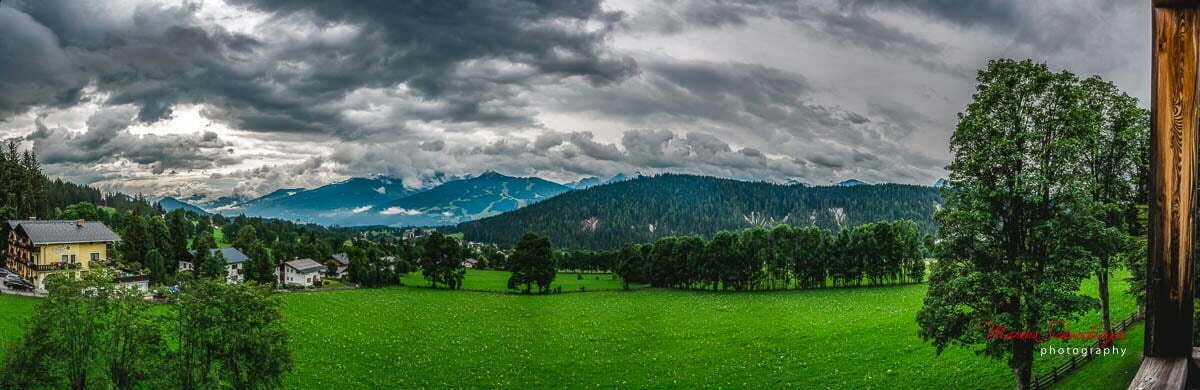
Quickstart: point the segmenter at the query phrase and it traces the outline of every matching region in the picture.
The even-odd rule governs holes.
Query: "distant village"
[[[140,290],[147,294],[151,294],[151,276],[148,272],[120,269],[109,255],[122,238],[102,222],[85,220],[41,220],[32,218],[24,220],[7,220],[9,231],[6,250],[7,263],[0,271],[3,280],[0,290],[21,291],[37,294],[45,292],[47,278],[56,274],[77,277],[97,267],[113,268],[117,275],[112,279],[122,287]],[[282,288],[316,288],[326,284],[330,280],[347,280],[351,260],[346,252],[332,254],[325,259],[297,258],[276,261],[277,285]],[[252,259],[235,247],[210,248],[210,255],[225,259],[226,283],[242,283],[245,279],[246,266]],[[188,256],[177,260],[179,271],[196,272],[195,250],[188,250]],[[471,249],[470,253],[477,253],[487,246],[506,256],[497,246],[453,238],[461,247]],[[428,236],[431,231],[412,228],[403,230],[401,236],[404,241],[414,242]],[[480,261],[472,257],[466,257],[461,264],[466,269],[478,268]],[[394,264],[395,256],[383,256],[384,261]],[[367,240],[359,236],[356,240]]]

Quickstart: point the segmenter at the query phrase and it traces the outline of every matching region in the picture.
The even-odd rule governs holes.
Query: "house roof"
[[[338,262],[339,264],[344,265],[349,265],[349,261],[348,257],[346,253],[337,253],[331,255],[330,258]]]
[[[38,221],[10,220],[8,222],[11,229],[23,231],[33,244],[37,245],[56,244],[106,242],[114,242],[121,241],[121,238],[100,222],[94,221],[50,220]]]
[[[285,262],[285,264],[301,273],[307,273],[319,271],[326,269],[326,267],[311,259],[305,258],[303,259],[296,259],[291,261]]]
[[[227,264],[243,263],[249,260],[247,256],[238,249],[231,247],[227,247],[225,248],[217,248],[211,249],[210,253],[215,254],[219,252],[225,260]],[[195,250],[189,250],[188,253],[195,257],[196,252]]]

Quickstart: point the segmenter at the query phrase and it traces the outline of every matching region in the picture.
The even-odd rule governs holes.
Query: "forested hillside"
[[[834,230],[880,221],[914,220],[922,232],[933,232],[934,226],[931,216],[940,200],[938,190],[932,187],[892,184],[843,187],[811,187],[750,182],[691,175],[665,174],[569,192],[536,204],[500,215],[460,224],[456,227],[468,240],[512,245],[524,232],[533,231],[545,235],[559,248],[582,249],[615,249],[627,243],[649,242],[664,236],[698,234],[709,237],[720,231],[742,229],[755,226],[770,227],[780,223],[796,226],[814,226]]]

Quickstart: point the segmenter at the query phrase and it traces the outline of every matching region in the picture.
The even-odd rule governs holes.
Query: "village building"
[[[119,270],[119,275],[112,280],[116,283],[118,288],[132,290],[136,290],[143,294],[150,294],[150,285],[151,275],[144,273],[137,273],[124,270]]]
[[[336,267],[336,273],[327,276],[331,278],[341,279],[347,277],[349,264],[350,264],[348,256],[346,253],[336,253],[327,258],[323,263],[327,266],[332,266]]]
[[[210,251],[212,256],[221,255],[226,263],[226,271],[227,275],[226,279],[228,283],[239,283],[244,280],[245,269],[250,259],[242,252],[235,248],[228,247],[224,248],[215,248]],[[197,265],[192,261],[196,253],[193,249],[187,252],[192,256],[188,259],[179,261],[179,270],[195,271]]]
[[[279,282],[286,285],[309,286],[319,286],[321,283],[321,275],[328,267],[311,259],[304,258],[285,262],[280,264],[278,270]]]
[[[101,222],[80,220],[8,220],[10,231],[6,253],[8,268],[19,276],[33,284],[38,289],[44,289],[45,278],[54,274],[69,274],[77,278],[82,272],[90,270],[94,263],[107,261],[111,245],[122,240]]]

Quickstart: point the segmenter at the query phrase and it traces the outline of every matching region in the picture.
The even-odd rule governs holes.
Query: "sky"
[[[473,175],[489,170],[562,182],[612,174],[680,172],[743,179],[829,184],[847,179],[929,185],[944,174],[957,115],[971,100],[976,72],[994,58],[1030,59],[1084,76],[1099,75],[1145,103],[1149,93],[1150,7],[1145,2],[1117,0],[846,0],[842,1],[646,0],[329,1],[325,0],[0,0],[0,138],[17,138],[37,152],[45,174],[111,191],[161,196],[260,196],[279,188],[316,187],[352,177],[388,175],[416,187],[435,175]]]

